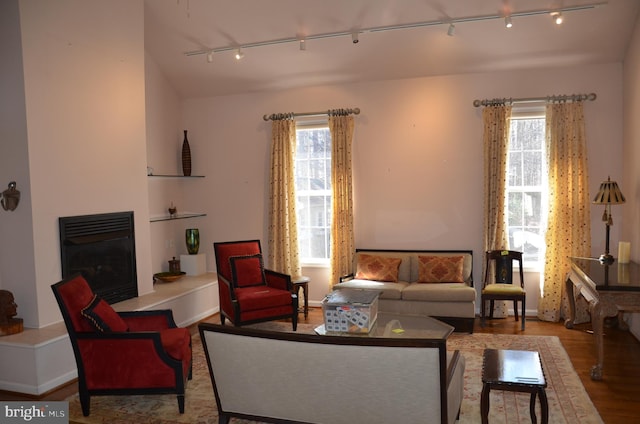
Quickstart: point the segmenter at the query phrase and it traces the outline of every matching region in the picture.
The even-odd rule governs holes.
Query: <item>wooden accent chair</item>
[[[225,324],[225,318],[230,320],[233,325],[238,326],[265,321],[291,318],[293,330],[297,330],[297,320],[298,300],[297,295],[293,293],[293,286],[289,275],[265,269],[259,240],[219,242],[214,243],[218,280],[221,324]]]
[[[98,395],[177,394],[179,413],[184,413],[185,391],[186,380],[192,378],[192,355],[191,336],[188,328],[177,328],[171,310],[117,312],[105,301],[97,297],[81,274],[76,274],[51,286],[61,311],[73,349],[78,371],[79,396],[84,417],[90,415],[90,396]]]
[[[522,318],[521,329],[525,330],[526,292],[524,286],[522,252],[507,250],[494,250],[486,252],[486,262],[483,289],[481,295],[481,327],[485,326],[486,302],[490,301],[490,314],[489,318],[493,319],[494,305],[494,300],[513,300],[515,320],[518,321],[518,314],[517,301],[522,302]],[[513,262],[517,262],[519,266],[519,270],[520,284],[514,284],[513,279]],[[493,281],[490,280],[493,275]]]

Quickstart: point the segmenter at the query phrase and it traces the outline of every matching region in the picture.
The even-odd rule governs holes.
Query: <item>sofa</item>
[[[465,359],[458,351],[446,352],[446,339],[388,338],[374,338],[358,336],[330,336],[261,330],[248,327],[235,327],[201,322],[198,327],[205,352],[217,406],[220,424],[228,424],[231,417],[267,422],[343,424],[365,423],[370,424],[454,423],[459,416],[463,393]]]
[[[464,331],[472,333],[475,319],[475,303],[477,294],[473,286],[473,252],[469,250],[396,250],[356,249],[353,265],[354,273],[341,278],[339,283],[334,285],[333,290],[352,289],[374,290],[380,292],[378,305],[379,311],[399,314],[428,315],[443,321],[455,327],[456,331]]]

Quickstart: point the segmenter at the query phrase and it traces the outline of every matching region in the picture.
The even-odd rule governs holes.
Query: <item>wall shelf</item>
[[[189,176],[179,175],[159,174],[151,174],[153,175],[148,175],[149,178],[179,178],[183,179],[200,178],[204,178],[204,176],[202,175],[193,175]]]
[[[181,214],[177,214],[173,217],[169,215],[151,217],[150,222],[168,221],[175,220],[193,218],[206,216],[206,214],[204,213],[185,213]]]

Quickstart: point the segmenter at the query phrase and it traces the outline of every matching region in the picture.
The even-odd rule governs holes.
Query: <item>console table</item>
[[[606,317],[616,317],[620,311],[640,312],[640,265],[634,262],[623,264],[604,265],[594,258],[570,258],[571,268],[567,278],[566,285],[570,309],[570,316],[565,322],[565,327],[569,329],[573,328],[575,316],[575,296],[579,294],[583,296],[588,303],[596,346],[597,363],[591,368],[591,380],[602,380],[604,355],[603,342],[603,322]]]

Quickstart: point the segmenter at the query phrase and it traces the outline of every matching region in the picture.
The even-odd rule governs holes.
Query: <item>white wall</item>
[[[185,100],[184,127],[190,130],[195,167],[207,175],[204,190],[189,193],[185,201],[196,209],[205,211],[210,215],[200,222],[202,245],[207,253],[209,270],[214,270],[213,241],[259,238],[266,244],[267,199],[270,123],[261,120],[264,114],[289,111],[304,112],[343,107],[359,107],[363,111],[356,118],[356,131],[353,151],[354,165],[356,246],[363,248],[431,249],[460,248],[473,249],[475,254],[474,275],[478,287],[481,278],[482,220],[482,134],[481,109],[471,106],[474,99],[501,97],[524,97],[596,92],[598,99],[585,105],[591,191],[595,193],[601,181],[608,176],[620,180],[622,160],[622,66],[617,64],[573,68],[450,76],[327,86],[266,93]],[[600,220],[601,211],[593,209],[592,214],[593,255],[604,252],[604,229]],[[318,301],[328,290],[329,282],[318,276],[311,286],[312,299]],[[612,244],[617,243],[620,226],[613,226],[611,238]],[[614,220],[620,220],[621,208],[613,208]]]
[[[15,220],[18,232],[2,238],[2,286],[14,291],[19,314],[27,327],[40,327],[62,319],[49,286],[61,278],[58,217],[131,210],[135,212],[136,249],[139,290],[144,293],[152,290],[146,162],[145,128],[144,21],[143,1],[118,0],[107,2],[80,2],[72,0],[22,0],[18,3],[23,67],[26,134],[20,134],[11,140],[19,146],[6,160],[29,176],[16,179],[25,196],[19,207],[10,217]],[[20,86],[14,89],[18,108]],[[22,223],[31,220],[31,231]],[[16,26],[15,14],[10,23]]]
[[[640,169],[638,165],[640,158],[640,114],[640,14],[636,22],[634,32],[628,48],[624,63],[624,144],[623,155],[624,177],[622,182],[621,189],[626,198],[626,203],[619,207],[623,210],[622,235],[623,239],[631,242],[631,257],[633,261],[640,262]],[[640,314],[633,314],[630,327],[635,336],[640,339]]]

